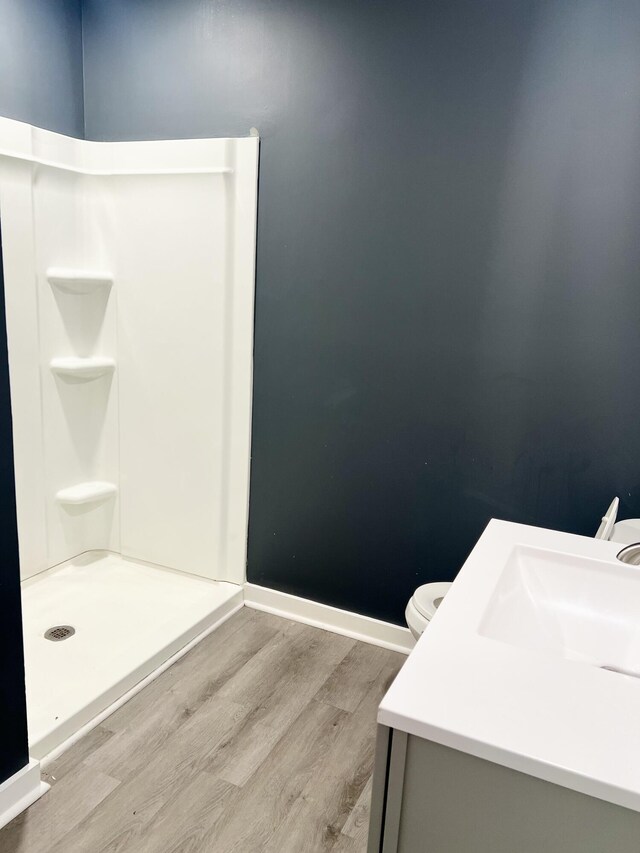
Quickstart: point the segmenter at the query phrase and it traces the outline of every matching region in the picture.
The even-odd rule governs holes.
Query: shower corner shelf
[[[70,268],[52,268],[47,269],[46,276],[51,285],[65,292],[81,295],[89,294],[101,289],[109,289],[113,283],[113,277],[112,272]]]
[[[106,374],[111,374],[115,369],[115,362],[112,358],[94,356],[86,358],[70,357],[53,358],[50,363],[50,368],[53,373],[63,378],[71,380],[92,380],[100,377]]]
[[[112,483],[101,481],[87,481],[61,490],[56,493],[56,499],[60,504],[76,506],[93,503],[105,500],[114,496],[117,492],[117,486]]]

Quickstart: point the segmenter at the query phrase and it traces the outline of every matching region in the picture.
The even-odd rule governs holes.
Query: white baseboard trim
[[[47,754],[40,759],[41,765],[45,768],[84,736],[97,726],[181,658],[206,637],[218,628],[244,606],[242,600],[238,601],[234,598],[234,602],[230,602],[225,607],[221,616],[213,623],[170,657],[130,689]]]
[[[46,783],[41,781],[40,774],[40,764],[37,760],[31,759],[28,764],[0,785],[0,828],[2,828],[41,797],[51,787]]]
[[[244,602],[246,606],[297,621],[388,649],[407,654],[413,649],[415,642],[409,629],[379,620],[251,583],[245,583],[244,588]]]

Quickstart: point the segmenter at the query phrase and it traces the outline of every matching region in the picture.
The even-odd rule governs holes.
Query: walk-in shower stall
[[[3,118],[0,122],[0,222],[5,282],[21,566],[30,752],[37,758],[49,753],[128,692],[181,649],[241,606],[245,564],[248,495],[258,138],[116,143],[81,142]]]

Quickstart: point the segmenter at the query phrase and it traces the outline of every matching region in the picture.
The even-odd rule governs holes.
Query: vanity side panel
[[[407,746],[398,853],[413,853],[424,850],[434,853],[538,853],[637,853],[640,848],[640,813],[570,790],[414,736],[409,736]]]
[[[380,853],[384,823],[385,804],[392,729],[379,724],[377,730],[375,753],[375,763],[373,775],[367,853]]]
[[[406,733],[392,728],[390,737],[391,745],[388,765],[387,784],[385,794],[385,806],[383,820],[382,853],[398,853],[398,844],[401,816],[403,805],[403,794],[405,774],[405,766],[408,737]]]
[[[406,750],[408,738],[407,733],[378,724],[377,731],[375,761],[372,788],[367,853],[397,853],[404,779]]]

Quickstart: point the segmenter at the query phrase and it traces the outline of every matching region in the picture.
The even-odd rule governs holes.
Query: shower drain
[[[71,626],[64,625],[60,626],[55,626],[47,630],[44,634],[44,638],[55,642],[64,640],[75,634],[75,629]]]

